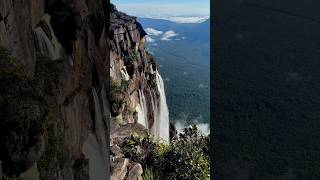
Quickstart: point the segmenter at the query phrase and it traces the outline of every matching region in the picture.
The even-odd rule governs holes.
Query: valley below
[[[148,50],[153,54],[163,75],[167,99],[170,114],[170,121],[174,123],[178,126],[192,124],[205,124],[207,128],[203,129],[207,135],[209,131],[210,107],[210,40],[209,29],[210,31],[209,18],[207,21],[200,23],[187,24],[177,23],[165,20],[143,18],[139,18],[142,25],[146,30],[148,34],[147,45]],[[172,36],[166,39],[166,35]]]

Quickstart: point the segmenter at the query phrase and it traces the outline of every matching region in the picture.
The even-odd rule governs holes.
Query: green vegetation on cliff
[[[143,176],[145,180],[158,179],[166,180],[183,179],[190,179],[203,180],[210,179],[209,145],[209,138],[199,134],[197,127],[194,125],[184,129],[183,133],[179,134],[179,137],[174,138],[168,145],[155,140],[152,136],[142,136],[135,134],[125,138],[120,146],[123,154],[127,158],[142,165],[144,170]]]
[[[27,76],[22,67],[16,63],[15,59],[11,57],[10,52],[0,46],[0,106],[1,110],[0,114],[1,118],[0,125],[1,129],[0,134],[0,148],[1,154],[0,159],[2,162],[3,173],[9,177],[17,176],[32,166],[37,162],[37,167],[40,173],[40,178],[45,179],[49,175],[44,173],[49,171],[54,166],[64,167],[66,149],[63,143],[63,133],[57,120],[59,112],[58,107],[54,98],[57,80],[58,68],[56,62],[47,59],[42,57],[37,57],[36,70],[33,77]]]
[[[1,110],[0,115],[1,119],[0,126],[1,127],[0,134],[0,149],[1,153],[0,158],[2,162],[4,173],[11,175],[20,173],[27,169],[38,157],[35,155],[31,156],[30,154],[36,153],[37,154],[41,151],[42,143],[42,134],[45,132],[44,123],[46,119],[47,110],[45,101],[40,90],[39,90],[37,81],[27,76],[22,67],[17,64],[8,51],[1,47],[0,48],[0,106]]]

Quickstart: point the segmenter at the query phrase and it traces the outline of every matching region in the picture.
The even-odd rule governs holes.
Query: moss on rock
[[[0,157],[5,175],[9,177],[17,176],[38,162],[38,168],[42,179],[46,179],[49,175],[42,172],[50,172],[50,168],[62,167],[66,157],[66,149],[63,140],[63,129],[62,124],[59,124],[59,109],[56,100],[55,95],[58,73],[58,68],[56,62],[43,57],[38,57],[34,77],[28,77],[24,71],[23,67],[17,64],[8,51],[0,46],[0,106],[1,110],[0,133]]]
[[[16,175],[24,171],[32,166],[38,157],[32,154],[40,153],[41,141],[40,143],[41,137],[44,132],[44,127],[43,125],[46,118],[46,104],[42,96],[36,89],[36,82],[24,72],[23,67],[17,64],[15,60],[11,57],[9,52],[0,46],[0,106],[1,110],[0,114],[1,118],[0,125],[1,128],[0,133],[1,134],[0,141],[0,157],[3,163],[3,169],[5,174],[12,175]]]

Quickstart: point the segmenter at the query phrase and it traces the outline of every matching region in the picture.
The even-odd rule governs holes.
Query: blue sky
[[[127,13],[131,15],[142,17],[169,16],[196,16],[200,15],[207,16],[210,14],[210,0],[111,0],[112,3],[116,5],[119,10]]]

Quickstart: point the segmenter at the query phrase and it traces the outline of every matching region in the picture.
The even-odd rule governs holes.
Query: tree
[[[179,134],[179,137],[172,140],[172,141],[169,145],[163,144],[159,144],[154,153],[152,157],[153,162],[151,162],[151,166],[153,167],[154,171],[159,173],[161,177],[160,179],[199,179],[203,180],[206,179],[210,179],[210,168],[208,147],[209,143],[209,138],[199,134],[197,127],[194,125],[184,129],[184,132]]]

